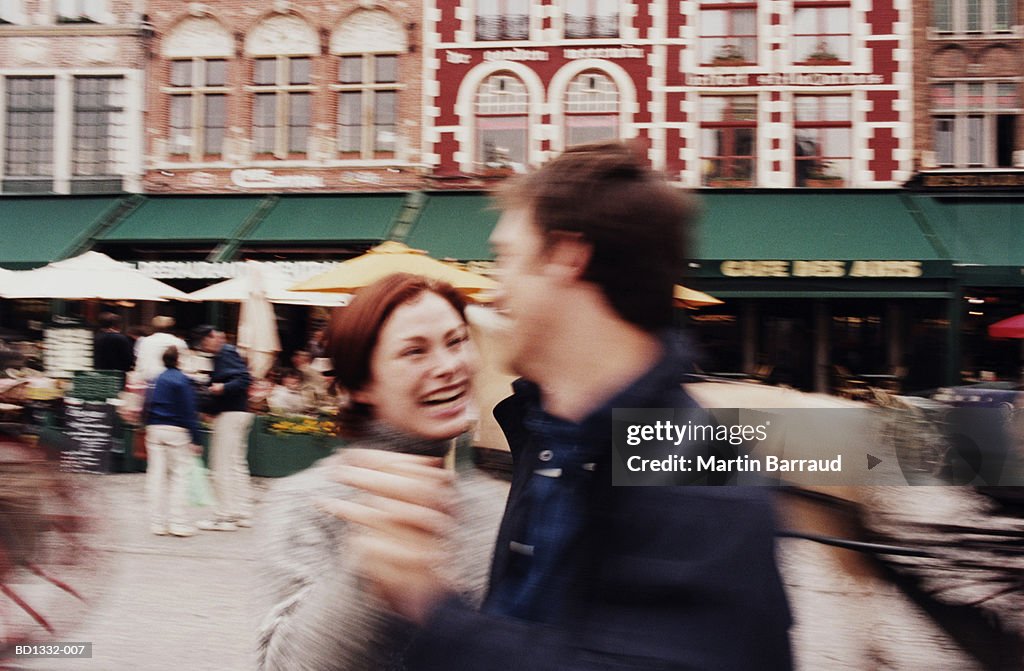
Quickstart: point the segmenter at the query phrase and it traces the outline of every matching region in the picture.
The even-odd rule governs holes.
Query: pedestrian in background
[[[162,361],[163,355],[168,347],[173,346],[177,348],[181,359],[188,355],[188,345],[184,340],[172,334],[171,330],[176,323],[173,317],[161,315],[153,318],[151,323],[154,330],[153,334],[139,339],[135,346],[135,370],[146,384],[150,382],[163,372],[164,366]]]
[[[215,507],[213,519],[200,521],[198,527],[205,530],[230,531],[252,526],[252,501],[249,467],[247,457],[249,432],[253,422],[253,415],[249,410],[248,394],[251,378],[245,362],[236,348],[226,342],[225,333],[208,324],[197,328],[194,333],[194,341],[198,349],[212,355],[213,361],[209,389],[209,406],[203,410],[212,416],[212,433],[209,458],[212,472]]]
[[[133,368],[135,359],[133,350],[134,344],[130,338],[122,332],[122,318],[114,312],[102,312],[98,318],[100,329],[96,336],[94,343],[94,368],[98,370],[115,370],[126,373]]]
[[[161,362],[165,369],[157,378],[148,392],[144,411],[147,457],[146,488],[152,534],[185,537],[194,535],[196,529],[186,517],[188,475],[194,464],[193,456],[201,452],[198,414],[194,390],[188,377],[178,369],[179,350],[173,345],[164,350]]]
[[[303,378],[301,373],[294,369],[283,369],[279,375],[279,383],[274,386],[267,400],[268,407],[271,413],[280,415],[299,414],[309,414],[315,409],[316,399],[312,390],[303,387]]]

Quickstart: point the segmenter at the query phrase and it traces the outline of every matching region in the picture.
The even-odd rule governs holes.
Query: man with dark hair
[[[790,617],[774,558],[773,515],[768,495],[753,488],[611,486],[613,408],[696,408],[681,386],[691,358],[684,340],[672,331],[673,287],[685,265],[684,235],[694,220],[695,206],[622,144],[608,143],[573,148],[502,192],[503,214],[491,237],[501,282],[497,303],[510,322],[504,342],[510,368],[523,377],[494,412],[510,444],[514,465],[513,480],[493,559],[489,592],[480,613],[472,610],[450,591],[439,569],[445,565],[445,528],[456,523],[435,480],[416,473],[429,463],[409,455],[346,453],[350,467],[340,478],[379,497],[340,513],[370,529],[353,551],[368,582],[395,612],[423,628],[405,660],[408,669],[659,669],[774,670],[791,668],[788,632]]]
[[[224,332],[205,324],[194,331],[193,342],[197,348],[213,356],[213,368],[210,378],[209,392],[213,398],[212,407],[204,409],[213,415],[210,457],[215,505],[215,518],[198,522],[200,530],[234,531],[241,527],[251,527],[252,513],[252,502],[249,467],[247,459],[248,437],[254,416],[248,409],[248,392],[251,380],[245,361],[234,346],[227,343]]]
[[[100,329],[96,336],[94,343],[94,367],[99,370],[117,370],[123,372],[131,370],[134,365],[134,345],[130,338],[122,333],[122,318],[114,312],[102,312],[98,318]]]

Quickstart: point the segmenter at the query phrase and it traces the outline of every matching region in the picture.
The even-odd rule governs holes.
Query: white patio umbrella
[[[277,354],[281,348],[274,308],[267,298],[262,269],[259,264],[251,262],[246,265],[244,275],[248,288],[248,294],[242,302],[240,311],[237,344],[239,349],[247,359],[249,369],[254,378],[263,379],[273,367]]]
[[[79,256],[55,262],[38,269],[13,273],[14,277],[9,278],[5,275],[0,290],[0,295],[6,298],[50,298],[72,300],[140,300],[163,301],[169,299],[189,301],[188,295],[173,287],[150,277],[101,253],[90,251]]]
[[[352,295],[347,294],[312,292],[295,292],[287,289],[296,282],[293,278],[269,265],[250,262],[260,265],[267,298],[271,303],[282,304],[333,307],[347,305]],[[197,301],[243,302],[249,293],[249,278],[247,272],[237,277],[214,284],[189,294],[190,299]]]

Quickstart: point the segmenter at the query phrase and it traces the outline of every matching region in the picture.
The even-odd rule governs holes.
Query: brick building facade
[[[917,168],[927,171],[1024,168],[1024,104],[1021,91],[1024,69],[1024,2],[1017,0],[932,0],[914,3],[914,27],[915,59],[919,66],[915,71],[915,140]]]
[[[147,87],[146,190],[155,193],[195,192],[280,193],[310,191],[384,191],[416,189],[420,178],[420,5],[416,2],[357,1],[254,4],[240,1],[200,3],[154,0],[147,3],[148,18],[154,29]]]
[[[0,193],[97,193],[141,190],[143,82],[145,59],[141,3],[136,0],[57,1],[23,0],[0,3],[0,157]]]
[[[571,142],[603,137],[630,139],[645,147],[652,163],[688,186],[776,187],[809,186],[893,187],[905,181],[912,169],[911,9],[895,0],[816,2],[612,2],[577,0],[431,0],[426,3],[424,25],[425,91],[425,160],[440,175],[481,175],[542,161]]]

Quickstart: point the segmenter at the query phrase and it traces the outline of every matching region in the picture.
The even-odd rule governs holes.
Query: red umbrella
[[[988,328],[988,336],[996,338],[1024,338],[1024,314],[1020,314],[991,324]]]

